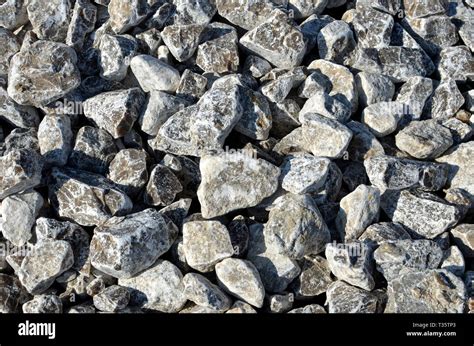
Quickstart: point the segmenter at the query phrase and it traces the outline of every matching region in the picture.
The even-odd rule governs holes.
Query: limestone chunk
[[[168,167],[158,164],[152,170],[147,184],[145,197],[145,201],[147,204],[156,206],[163,205],[170,205],[174,200],[177,194],[183,190],[181,183],[172,171]]]
[[[72,4],[70,0],[53,0],[46,2],[39,0],[28,0],[27,7],[28,17],[33,27],[33,30],[40,40],[46,40],[59,42],[63,42],[65,41],[71,16]]]
[[[71,127],[71,122],[69,117],[64,115],[45,115],[41,122],[38,129],[38,137],[40,150],[46,164],[61,166],[65,165],[72,150],[73,133]]]
[[[228,310],[231,305],[231,300],[220,288],[212,283],[202,275],[194,273],[188,273],[183,277],[184,293],[187,298],[200,306],[209,308],[216,312],[222,312]]]

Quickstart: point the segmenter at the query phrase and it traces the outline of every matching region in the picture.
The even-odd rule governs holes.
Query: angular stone
[[[35,245],[23,260],[20,268],[18,272],[19,279],[24,287],[32,294],[40,294],[49,288],[57,277],[73,266],[74,261],[72,248],[68,242],[60,240],[43,240]]]
[[[127,214],[133,207],[132,202],[128,196],[118,188],[109,180],[100,175],[73,169],[63,169],[53,168],[50,176],[49,191],[49,198],[52,205],[60,217],[72,220],[83,226],[94,226],[105,222],[111,217],[116,215]]]
[[[273,204],[270,210],[268,222],[265,226],[265,231],[274,242],[278,252],[286,255],[294,259],[302,259],[305,255],[316,254],[321,252],[330,240],[330,233],[319,211],[313,201],[306,195],[299,195],[287,194],[276,199]]]
[[[373,224],[366,228],[366,229],[358,239],[361,241],[369,243],[369,245],[374,245],[375,247],[387,241],[410,240],[411,238],[407,231],[398,223],[384,222],[379,223]]]
[[[210,21],[217,11],[215,1],[207,0],[193,1],[195,0],[177,0],[173,2],[176,7],[176,12],[173,19],[175,24],[185,25],[192,24],[207,25]]]
[[[268,307],[270,312],[275,313],[283,313],[287,312],[292,308],[294,300],[294,296],[293,293],[287,293],[283,294],[278,294],[272,295],[267,298],[269,307]]]
[[[69,157],[69,166],[79,169],[101,174],[106,172],[110,163],[117,152],[117,149],[112,137],[104,130],[88,126],[81,127],[76,135],[76,141],[73,149]]]
[[[474,201],[474,186],[472,182],[474,178],[474,172],[472,156],[474,151],[474,142],[463,143],[451,149],[443,156],[435,160],[441,163],[445,163],[449,165],[449,170],[448,183],[451,188],[462,188],[470,194],[470,199]]]
[[[464,274],[465,268],[465,260],[463,254],[457,246],[451,246],[446,250],[444,252],[444,256],[440,268],[447,270],[451,272],[460,278]]]
[[[40,150],[44,160],[47,165],[61,166],[65,165],[72,150],[73,133],[71,127],[71,121],[69,117],[64,115],[46,115],[44,117],[39,125],[38,132],[38,137]]]
[[[198,198],[201,205],[201,210],[205,218],[210,218],[228,213],[229,211],[256,206],[265,198],[273,194],[276,190],[278,186],[278,178],[280,171],[277,167],[261,159],[255,159],[239,153],[235,154],[227,154],[216,156],[205,156],[201,158],[200,165],[202,180],[198,190]]]
[[[262,306],[265,295],[265,291],[257,270],[251,262],[245,260],[232,258],[228,258],[216,264],[216,273],[218,282],[221,287],[230,294],[258,308]]]
[[[382,197],[381,207],[393,222],[397,222],[403,225],[411,232],[417,235],[428,239],[432,239],[447,230],[458,222],[461,215],[459,209],[455,206],[432,194],[422,192],[403,190],[403,191],[391,194]]]
[[[340,235],[341,239],[345,242],[352,240],[356,240],[365,230],[370,225],[378,218],[380,203],[380,193],[378,189],[371,186],[359,185],[355,190],[341,199],[339,212],[335,221],[336,228]]]
[[[0,5],[0,26],[10,30],[14,30],[27,23],[28,23],[27,5],[27,1],[21,0],[7,0]]]
[[[361,6],[363,9],[364,7],[369,6],[379,11],[394,15],[398,14],[401,6],[401,1],[399,0],[361,0],[357,2],[356,6],[362,5]]]
[[[346,125],[352,132],[353,135],[351,140],[347,149],[348,157],[352,160],[360,162],[363,162],[373,156],[384,155],[384,148],[376,138],[370,131],[368,127],[361,123],[354,121],[349,121]]]
[[[272,68],[269,62],[257,56],[252,55],[248,55],[245,61],[243,69],[245,74],[245,72],[247,72],[251,74],[254,78],[259,78],[270,72]]]
[[[327,260],[320,256],[306,256],[302,261],[301,273],[298,277],[292,284],[293,290],[297,298],[314,297],[326,292],[328,288],[333,281],[331,277],[331,271],[329,268]]]
[[[193,56],[198,47],[201,34],[204,29],[202,25],[193,24],[189,25],[175,25],[166,26],[161,33],[161,37],[175,59],[180,62],[186,61]]]
[[[189,266],[201,272],[208,272],[214,270],[215,265],[222,260],[233,255],[234,251],[227,228],[218,221],[191,221],[183,224],[183,249],[186,257],[186,261]]]
[[[243,109],[242,116],[235,126],[235,131],[254,139],[259,140],[265,140],[268,138],[270,130],[272,126],[272,116],[269,104],[266,98],[261,93],[256,92],[249,88],[244,88],[241,91],[241,96],[240,101]]]
[[[381,313],[383,310],[383,300],[376,292],[368,292],[365,290],[352,286],[342,281],[337,281],[330,285],[326,293],[327,296],[326,301],[329,313]]]
[[[440,83],[434,92],[430,101],[429,107],[431,118],[439,120],[443,120],[448,118],[452,118],[465,102],[464,98],[458,88],[454,79],[448,78]]]
[[[397,147],[414,157],[420,159],[433,159],[438,157],[450,147],[453,145],[453,139],[451,133],[447,128],[439,124],[434,120],[427,120],[425,121],[413,121],[406,127],[399,132],[395,137]]]
[[[146,209],[146,210],[123,217],[114,217],[94,230],[94,235],[91,241],[91,247],[90,252],[91,262],[94,267],[111,276],[119,278],[128,278],[148,268],[163,254],[168,251],[177,236],[176,230],[168,226],[165,220],[160,213],[152,209]]]
[[[372,184],[377,187],[383,192],[387,189],[394,190],[399,190],[412,187],[420,187],[425,190],[432,191],[436,191],[442,189],[446,183],[448,172],[448,166],[434,163],[398,158],[384,155],[371,157],[364,162],[367,174]]]
[[[405,108],[408,114],[401,122],[404,124],[412,120],[420,120],[426,102],[431,95],[434,89],[433,82],[431,79],[422,77],[411,77],[402,86],[397,94],[396,101],[405,105]]]
[[[445,13],[446,9],[445,8],[442,0],[425,1],[409,0],[403,0],[406,15],[411,18],[421,18]]]
[[[366,48],[374,48],[376,49],[389,46],[391,41],[391,36],[394,23],[393,17],[389,14],[381,12],[366,6],[362,6],[357,8],[352,25],[353,24],[359,47]]]
[[[323,28],[334,20],[334,18],[328,15],[320,15],[314,14],[309,16],[306,20],[301,23],[299,27],[302,33],[307,44],[307,52],[309,52],[316,47],[318,35],[322,28]],[[328,1],[328,7],[330,4]]]
[[[468,80],[474,80],[474,59],[468,48],[464,46],[459,46],[455,47],[449,47],[442,50],[440,54],[440,60],[438,68],[442,79],[446,79],[451,78],[458,82],[464,82]]]
[[[162,43],[162,39],[160,31],[154,27],[136,35],[136,38],[139,40],[139,44],[144,48],[145,52],[151,54],[149,55],[153,55],[157,53],[158,46],[159,47]]]
[[[43,163],[41,156],[33,150],[27,149],[21,149],[19,150],[12,150],[0,157],[0,200],[8,196],[34,187],[40,184],[41,178],[41,174]]]
[[[270,103],[270,107],[272,115],[272,127],[270,130],[270,135],[281,138],[287,135],[295,129],[300,125],[298,117],[300,111],[300,107],[296,101],[292,99],[286,99],[282,102],[278,103]]]
[[[405,113],[404,105],[398,102],[380,102],[372,104],[365,108],[362,114],[362,122],[369,127],[376,137],[384,137],[396,131],[399,122],[403,117]]]
[[[93,301],[94,305],[98,310],[106,312],[115,312],[124,309],[128,305],[130,298],[130,293],[128,289],[117,285],[107,287],[98,294],[93,297]]]
[[[84,103],[84,115],[98,125],[98,127],[104,129],[108,132],[115,138],[122,137],[130,131],[135,121],[138,117],[140,110],[144,100],[144,95],[139,88],[134,88],[130,89],[114,91],[102,93],[86,100]]]
[[[446,270],[429,270],[418,272],[410,272],[399,277],[390,282],[387,290],[388,300],[385,313],[463,313],[466,305],[466,289],[462,280]]]
[[[438,244],[433,241],[427,240],[398,240],[396,241],[390,241],[382,243],[374,252],[374,258],[377,270],[382,273],[386,280],[389,282],[409,272],[423,271],[438,268],[443,258],[443,252]]]
[[[387,102],[392,101],[395,91],[395,86],[393,82],[387,77],[378,73],[360,72],[355,77],[359,98],[359,104],[365,107],[369,105],[381,102]]]
[[[289,311],[288,313],[297,314],[324,314],[326,313],[325,309],[321,306],[317,304],[310,304],[303,307],[294,309]]]
[[[194,273],[188,273],[183,277],[184,294],[187,298],[200,306],[209,308],[216,312],[222,312],[227,310],[230,308],[232,301],[220,288],[212,283],[202,275]]]
[[[187,300],[184,294],[183,276],[178,268],[170,262],[165,260],[157,260],[155,264],[150,268],[131,278],[122,278],[117,282],[121,286],[126,287],[130,290],[131,298],[130,305],[140,307],[148,310],[165,312],[170,313],[177,312],[183,308]]]
[[[136,196],[143,187],[144,187],[148,180],[147,163],[147,155],[143,150],[133,149],[123,149],[117,153],[112,161],[110,162],[108,178],[112,181],[130,196]]]
[[[33,105],[37,107],[50,103],[62,97],[80,85],[80,73],[76,66],[77,58],[75,51],[66,45],[61,43],[40,40],[32,44],[28,47],[18,53],[11,59],[7,90],[10,97],[16,102],[22,105]],[[39,12],[43,13],[41,9]]]
[[[451,133],[453,141],[456,145],[469,140],[474,134],[474,128],[469,124],[467,124],[461,120],[457,118],[452,118],[441,121],[441,125],[447,128]]]
[[[46,3],[40,0],[28,0],[27,9],[28,13],[28,17],[33,27],[33,30],[40,40],[45,40],[61,42],[65,41],[71,16],[70,13],[72,9],[72,3],[68,0],[53,0],[46,2]]]
[[[337,121],[314,113],[308,113],[299,117],[302,124],[300,140],[305,150],[310,152],[315,156],[321,156],[331,158],[338,158],[342,157],[349,144],[352,137],[352,133],[348,128]]]
[[[16,127],[25,128],[37,127],[40,122],[40,119],[36,108],[29,106],[23,106],[18,104],[12,99],[8,95],[7,91],[2,87],[0,87],[0,119],[5,121]]]
[[[116,81],[121,81],[126,77],[132,58],[135,56],[138,49],[138,45],[134,38],[128,35],[114,35],[104,34],[100,39],[98,47],[100,74],[101,77],[107,80]]]
[[[279,10],[274,10],[270,15],[266,21],[246,33],[240,40],[240,44],[252,53],[261,56],[275,66],[282,68],[290,68],[300,65],[306,51],[306,45],[304,41],[302,33],[296,28],[288,23],[288,16]]]
[[[331,91],[332,87],[330,80],[326,76],[319,72],[314,72],[305,79],[305,80],[300,86],[298,90],[298,96],[304,98],[309,98],[313,95],[317,93],[322,92],[328,93]]]
[[[195,73],[188,69],[186,69],[182,74],[180,82],[178,87],[176,91],[176,95],[182,97],[187,98],[193,100],[197,100],[205,93],[207,86],[207,78],[199,74]]]
[[[287,157],[281,167],[281,175],[280,177],[282,188],[294,194],[303,194],[317,191],[323,186],[327,176],[330,160],[325,158],[320,158],[307,154],[295,154]]]
[[[25,291],[20,282],[16,277],[1,273],[0,274],[0,313],[17,313],[22,302],[26,297]]]
[[[342,64],[347,56],[356,46],[356,42],[354,38],[352,30],[348,24],[340,20],[335,20],[325,26],[321,30],[318,35],[318,44],[319,54],[321,58],[337,63]]]
[[[450,231],[453,239],[455,243],[461,251],[466,258],[470,258],[474,257],[474,228],[473,224],[461,224],[454,228]]]
[[[3,200],[0,206],[0,216],[1,214],[0,229],[4,238],[8,240],[14,245],[19,247],[24,245],[32,236],[32,228],[35,222],[37,216],[44,203],[43,197],[37,192],[33,190],[7,197]]]
[[[158,164],[153,169],[150,174],[150,177],[146,188],[145,201],[147,204],[156,206],[163,205],[170,205],[174,200],[177,194],[184,189],[178,179],[168,167]]]
[[[20,45],[15,35],[11,32],[6,29],[0,27],[0,48],[1,46],[0,54],[0,77],[4,79],[7,77],[9,68],[9,62],[12,57],[20,50]]]
[[[373,272],[373,268],[370,249],[365,243],[358,242],[339,244],[333,243],[326,245],[325,255],[327,259],[330,270],[337,278],[345,281],[352,285],[371,291],[375,287],[375,283],[372,272]]]
[[[17,128],[12,130],[9,135],[5,137],[4,143],[5,149],[5,154],[11,151],[20,150],[32,150],[38,153],[40,152],[38,139],[37,136],[37,130],[34,128],[23,129],[21,128]],[[40,160],[44,163],[44,160]]]
[[[108,7],[108,11],[110,15],[110,25],[113,31],[118,34],[122,33],[139,24],[145,18],[148,13],[149,9],[147,2],[147,0],[110,0]]]
[[[324,10],[326,6],[330,1],[326,0],[289,0],[288,3],[289,10],[291,11],[296,19],[304,18],[308,17],[313,14],[321,14]]]
[[[230,22],[246,30],[251,30],[266,21],[275,7],[274,3],[269,0],[262,0],[257,2],[253,1],[245,0],[231,2],[224,0],[216,0],[217,8],[219,15],[226,19]]]
[[[235,313],[233,314],[240,313],[257,313],[254,308],[250,305],[242,301],[238,300],[236,300],[232,306],[226,313]]]
[[[86,36],[86,35],[94,30],[96,20],[97,16],[97,7],[90,3],[90,0],[76,0],[73,10],[65,42],[70,46],[71,46],[78,51],[82,49]]]
[[[349,119],[351,114],[351,110],[345,102],[341,102],[339,98],[333,97],[326,93],[327,92],[322,91],[316,93],[307,100],[304,105],[300,112],[299,119],[302,123],[302,117],[307,114],[314,113],[321,115],[329,119],[336,120],[343,123]]]
[[[60,299],[57,295],[51,294],[46,294],[44,295],[40,295],[36,296],[31,300],[23,304],[22,309],[23,313],[28,314],[36,314],[45,313],[49,314],[56,313],[63,313],[63,305]]]
[[[180,81],[180,76],[178,71],[169,65],[149,55],[138,55],[131,59],[130,66],[141,87],[145,92],[154,91],[176,92]]]
[[[288,70],[287,72],[284,70],[278,71],[280,69],[276,69],[268,74],[270,75],[277,70],[277,73],[274,74],[276,78],[263,85],[261,89],[262,94],[266,96],[270,101],[275,103],[282,102],[288,95],[293,88],[297,87],[305,80],[306,76],[302,68],[299,67]],[[263,80],[266,76],[262,77],[262,81]]]

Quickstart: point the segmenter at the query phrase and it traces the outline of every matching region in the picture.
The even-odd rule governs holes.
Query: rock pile
[[[126,313],[149,312],[188,313],[453,313],[474,312],[474,55],[474,2],[460,0],[434,1],[304,0],[9,0],[0,2],[0,312],[49,313]]]

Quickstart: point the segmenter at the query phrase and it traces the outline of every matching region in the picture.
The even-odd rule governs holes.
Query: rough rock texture
[[[200,306],[207,307],[217,312],[221,311],[225,311],[229,309],[231,305],[231,300],[220,288],[212,283],[202,275],[194,273],[188,273],[183,277],[184,293],[187,298]]]
[[[330,285],[327,291],[327,298],[326,303],[328,306],[329,313],[375,313],[382,312],[384,299],[379,295],[350,285],[342,281],[337,281]]]

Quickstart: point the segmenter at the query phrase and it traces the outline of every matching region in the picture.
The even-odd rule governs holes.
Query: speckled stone
[[[215,285],[203,276],[195,273],[188,273],[183,277],[184,293],[187,298],[200,306],[209,308],[216,312],[222,312],[227,310],[230,308],[232,301],[217,285]]]

